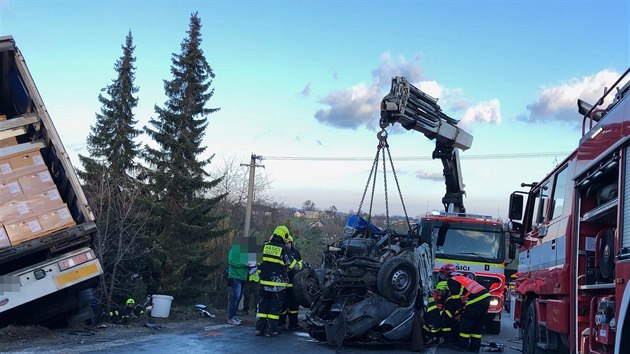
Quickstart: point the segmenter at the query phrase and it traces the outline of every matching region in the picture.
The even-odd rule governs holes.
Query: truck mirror
[[[523,203],[524,199],[522,194],[511,193],[510,197],[509,206],[509,219],[512,220],[520,220],[522,219],[523,209]]]
[[[514,259],[516,258],[516,246],[514,242],[510,242],[509,245],[509,251],[508,258],[513,260]]]

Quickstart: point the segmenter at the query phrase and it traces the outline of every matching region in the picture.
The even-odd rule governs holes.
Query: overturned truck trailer
[[[80,321],[92,317],[92,289],[97,283],[103,268],[90,247],[92,237],[97,231],[93,215],[89,208],[78,178],[22,56],[11,36],[2,36],[0,40],[0,326],[12,323],[34,323],[49,324],[72,320]]]

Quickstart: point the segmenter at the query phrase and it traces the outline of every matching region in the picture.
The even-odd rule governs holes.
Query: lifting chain
[[[367,222],[371,221],[372,210],[374,199],[374,195],[378,170],[378,166],[381,150],[385,149],[387,152],[387,158],[389,158],[391,168],[403,209],[409,232],[411,232],[411,226],[397,176],[396,173],[387,140],[388,135],[385,129],[382,130],[376,134],[379,141],[377,146],[377,150],[368,179],[366,183],[357,213],[360,216],[365,197],[371,181],[372,185]],[[384,152],[382,156],[383,166],[384,194],[385,198],[386,220],[386,227],[389,231],[391,225],[390,222],[388,193],[386,164],[386,156]]]

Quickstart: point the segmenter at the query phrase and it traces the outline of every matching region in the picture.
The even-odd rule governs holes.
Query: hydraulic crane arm
[[[465,213],[465,208],[463,202],[463,197],[465,193],[461,173],[458,149],[467,150],[472,144],[473,136],[457,126],[458,121],[445,114],[437,103],[437,99],[432,97],[409,83],[404,77],[393,77],[390,92],[383,99],[381,103],[381,110],[380,127],[384,128],[391,124],[399,123],[407,130],[415,130],[422,133],[431,140],[436,139],[436,146],[432,155],[433,159],[438,158],[442,161],[446,187],[446,193],[442,200],[446,212],[454,212]]]

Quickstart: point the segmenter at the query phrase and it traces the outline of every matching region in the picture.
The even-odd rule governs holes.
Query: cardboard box
[[[0,221],[4,224],[15,222],[26,218],[30,218],[38,216],[29,207],[26,201],[14,201],[0,205]]]
[[[0,140],[0,148],[9,146],[18,145],[16,137],[9,137],[11,138],[1,139]],[[0,115],[0,121],[4,121],[7,119],[6,115]]]
[[[17,156],[11,157],[9,160],[10,166],[14,173],[18,173],[19,175],[23,175],[29,173],[40,171],[46,166],[42,156],[39,150],[30,150],[32,151],[27,151]]]
[[[63,207],[57,209],[40,215],[38,218],[41,225],[43,229],[47,231],[51,231],[73,226],[76,224],[71,215],[69,210],[64,203]]]
[[[27,174],[18,178],[19,183],[22,190],[25,195],[35,194],[55,187],[54,183],[48,170],[44,165],[44,170],[32,173]]]
[[[11,180],[7,181],[0,181],[0,202],[8,202],[16,200],[23,199],[25,195],[24,194],[20,184],[18,180]]]
[[[32,149],[27,151],[21,152],[16,155],[0,160],[0,180],[7,180],[14,179],[27,174],[41,171],[47,169],[42,156],[38,149]]]
[[[59,208],[64,205],[63,201],[56,187],[54,188],[37,193],[26,196],[25,200],[31,210],[36,214],[40,214],[54,210]]]
[[[14,246],[25,241],[33,239],[38,237],[45,233],[37,217],[33,218],[27,219],[10,223],[5,225],[5,229],[11,243]]]
[[[7,234],[3,226],[0,225],[0,249],[5,248],[11,245]]]

